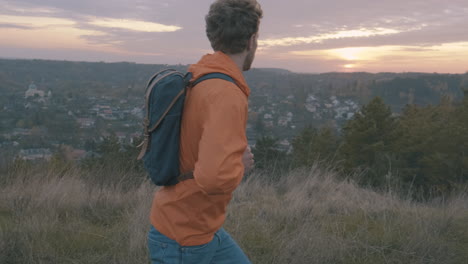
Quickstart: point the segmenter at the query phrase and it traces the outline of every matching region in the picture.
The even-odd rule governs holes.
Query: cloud
[[[32,29],[35,27],[21,25],[8,23],[1,23],[0,21],[0,28],[6,28],[23,29]]]
[[[104,32],[78,27],[78,24],[72,20],[63,18],[32,16],[0,15],[0,30],[2,36],[1,45],[5,46],[30,47],[48,49],[60,48],[89,49],[106,46],[101,44],[93,47],[86,42],[84,36],[102,36],[107,34]]]
[[[394,0],[390,1],[358,0],[349,1],[341,0],[314,1],[306,0],[259,0],[264,11],[260,29],[259,49],[256,58],[255,66],[285,67],[298,71],[319,71],[342,70],[345,64],[349,69],[372,71],[391,65],[392,69],[413,65],[420,61],[421,69],[450,64],[451,70],[461,69],[466,70],[466,56],[454,47],[446,48],[452,44],[468,42],[468,0]],[[188,1],[184,0],[86,0],[74,1],[52,0],[0,0],[0,16],[11,16],[0,21],[0,55],[8,54],[7,49],[19,46],[36,50],[37,54],[45,54],[45,49],[61,50],[60,55],[70,58],[81,57],[87,52],[89,58],[115,58],[141,62],[174,63],[192,63],[211,48],[205,33],[204,17],[213,0]],[[447,56],[442,64],[440,56]],[[102,51],[106,56],[97,56]],[[64,50],[70,50],[69,56]],[[385,63],[379,61],[385,59]]]
[[[12,25],[16,25],[21,27],[30,28],[50,27],[59,26],[72,26],[76,24],[74,21],[68,19],[60,18],[49,17],[29,16],[20,16],[4,15],[0,15],[0,23],[3,23]]]
[[[384,28],[374,28],[370,29],[366,28],[361,28],[359,29],[338,31],[329,33],[321,34],[315,36],[303,37],[289,37],[274,39],[270,39],[260,40],[259,44],[261,48],[265,48],[279,46],[292,46],[302,44],[321,43],[327,40],[341,39],[352,38],[361,38],[375,36],[388,35],[397,34],[402,32],[396,29]]]
[[[301,0],[292,0],[273,3],[265,8],[265,15],[261,25],[261,37],[265,40],[273,40],[309,38],[307,42],[300,42],[292,46],[301,45],[303,49],[314,48],[320,49],[326,46],[345,47],[350,45],[363,46],[369,41],[368,45],[400,45],[425,43],[430,44],[441,44],[447,42],[468,40],[466,28],[468,21],[468,1],[462,0],[449,0],[445,1],[431,0],[403,0],[381,1],[360,0],[350,1],[330,0],[321,2]],[[392,29],[400,32],[396,34],[386,34],[357,38],[332,39],[321,41],[315,41],[314,37],[335,32],[362,29],[360,28],[372,29],[379,28]],[[446,37],[439,37],[442,33]],[[279,50],[273,48],[271,52]],[[278,49],[285,52],[286,49]]]
[[[173,24],[174,20],[179,16],[174,16],[174,11],[181,11],[177,4],[183,0],[168,0],[164,1],[144,0],[86,0],[74,1],[52,0],[0,0],[0,13],[16,15],[27,15],[48,13],[58,17],[64,17],[77,20],[87,19],[89,16],[119,19],[141,20],[146,21],[165,24]]]
[[[87,23],[95,26],[109,28],[123,29],[135,31],[150,32],[173,32],[182,29],[181,27],[177,26],[169,25],[165,25],[157,23],[141,21],[137,20],[121,19],[102,18],[98,19],[95,19]]]

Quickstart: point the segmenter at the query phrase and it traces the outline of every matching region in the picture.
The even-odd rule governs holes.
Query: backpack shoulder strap
[[[213,79],[220,79],[228,81],[235,84],[237,87],[237,85],[233,78],[223,73],[210,73],[205,75],[204,75],[190,84],[190,87],[193,87],[202,82],[206,80]],[[183,174],[179,175],[177,179],[179,182],[194,178],[193,171]],[[191,77],[191,73],[188,73],[188,79],[192,78]]]
[[[220,79],[228,81],[237,85],[233,78],[226,74],[222,73],[211,73],[204,75],[193,82],[191,85],[193,87],[202,82],[206,80],[213,79]]]

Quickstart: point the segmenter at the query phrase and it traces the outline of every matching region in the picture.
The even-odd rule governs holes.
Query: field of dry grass
[[[225,227],[241,245],[254,263],[468,263],[468,196],[461,194],[452,197],[422,203],[400,198],[390,193],[383,194],[359,187],[348,181],[340,180],[331,172],[314,168],[310,170],[293,171],[278,181],[270,181],[268,175],[254,174],[249,176],[237,190],[229,209],[229,215]],[[50,169],[21,169],[0,175],[0,263],[148,263],[146,245],[146,233],[149,227],[148,214],[154,188],[142,175],[132,175],[105,171],[85,172],[73,169],[62,170]]]

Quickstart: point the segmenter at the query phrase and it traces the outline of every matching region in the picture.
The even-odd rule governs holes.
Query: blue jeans
[[[148,244],[151,262],[153,264],[158,264],[162,263],[167,264],[249,264],[251,263],[247,257],[236,243],[226,231],[222,228],[216,232],[213,239],[206,244],[195,246],[181,246],[175,241],[162,234],[152,226],[148,235]]]

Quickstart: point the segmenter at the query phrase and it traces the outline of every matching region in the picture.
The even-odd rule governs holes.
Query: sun
[[[355,65],[353,64],[347,64],[342,66],[347,69],[351,69],[355,67]]]
[[[357,48],[347,48],[335,49],[330,51],[333,55],[348,61],[354,61],[362,59],[363,55],[363,53],[367,50],[364,48],[359,47]]]

